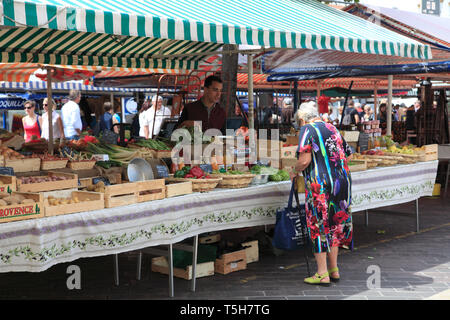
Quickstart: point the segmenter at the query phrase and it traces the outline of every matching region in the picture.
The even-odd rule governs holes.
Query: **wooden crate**
[[[130,183],[125,183],[114,185],[105,186],[105,192],[104,196],[105,202],[105,208],[110,208],[114,207],[127,205],[134,204],[138,202],[138,196],[139,192],[137,183],[128,182]]]
[[[192,181],[178,182],[170,183],[166,181],[166,186],[165,184],[166,192],[166,198],[168,198],[176,196],[189,194],[193,193],[192,185]]]
[[[349,163],[354,163],[354,165],[350,165],[348,166],[350,171],[352,172],[363,171],[367,170],[367,164],[365,160],[350,160]]]
[[[241,270],[245,270],[247,268],[246,255],[246,249],[233,252],[224,254],[218,259],[215,260],[214,264],[215,268],[215,272],[222,274],[226,274],[237,271]]]
[[[12,167],[15,173],[20,172],[29,172],[40,171],[41,165],[41,159],[39,158],[25,158],[23,159],[17,159],[13,160],[7,159],[4,160],[4,166],[7,167]]]
[[[45,217],[66,214],[103,209],[105,205],[104,197],[103,193],[91,192],[79,191],[75,191],[71,193],[72,197],[76,197],[81,201],[77,203],[54,205],[50,205],[48,198],[44,198]]]
[[[41,162],[40,166],[41,170],[50,170],[64,168],[67,166],[68,159],[61,159],[59,160],[41,160]]]
[[[63,189],[78,188],[78,176],[75,174],[56,172],[48,172],[47,175],[50,176],[64,176],[69,179],[64,180],[43,182],[39,183],[33,183],[23,184],[20,179],[17,179],[17,190],[21,192],[36,192],[58,190]]]
[[[16,177],[14,176],[4,175],[0,175],[0,193],[12,193],[10,192],[16,191]]]
[[[250,263],[259,261],[259,253],[258,240],[253,240],[255,241],[250,241],[242,243],[241,245],[244,247],[248,247],[246,248],[245,248],[246,256],[246,260],[247,264]]]
[[[43,196],[38,193],[12,192],[11,195],[21,195],[28,199],[35,201],[31,203],[19,204],[4,206],[0,206],[0,223],[22,220],[38,218],[44,217]]]
[[[295,146],[282,147],[281,152],[281,158],[291,158],[296,159],[296,154],[298,147],[298,145],[293,145]]]
[[[169,274],[169,267],[168,262],[166,257],[163,256],[159,257],[152,258],[151,271],[165,274]],[[199,278],[214,275],[214,263],[212,260],[211,262],[199,263],[196,266],[196,278]],[[188,265],[185,269],[177,268],[173,268],[173,276],[180,278],[187,280],[192,280],[192,265]]]
[[[207,244],[216,243],[220,241],[221,239],[221,235],[219,234],[211,234],[213,235],[202,236],[204,237],[199,237],[199,243],[202,244]]]
[[[138,190],[138,202],[143,202],[155,200],[164,199],[166,190],[165,185],[165,179],[156,179],[154,180],[149,180],[136,182]]]
[[[286,142],[284,143],[288,144],[297,145],[299,141],[299,137],[296,135],[286,135]]]

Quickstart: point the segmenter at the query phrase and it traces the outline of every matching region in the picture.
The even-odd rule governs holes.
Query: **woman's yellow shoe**
[[[326,281],[321,281],[325,278],[329,277],[329,273],[327,272],[321,275],[320,276],[317,272],[314,276],[307,278],[304,279],[304,282],[308,284],[316,285],[329,286],[330,284],[330,280]]]
[[[331,275],[336,272],[340,272],[339,271],[338,267],[334,267],[336,268],[329,269],[328,271],[330,279],[333,282],[338,282],[340,279],[340,277],[332,277]]]

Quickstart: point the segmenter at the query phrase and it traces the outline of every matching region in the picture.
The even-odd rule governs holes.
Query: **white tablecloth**
[[[12,222],[0,224],[0,272],[22,271],[37,272],[43,271],[56,264],[72,261],[81,258],[115,254],[163,244],[175,243],[198,234],[214,231],[253,226],[274,224],[276,209],[286,206],[291,184],[287,181],[240,189],[217,189],[208,193],[199,193],[132,205],[51,217]],[[433,161],[416,164],[374,169],[352,174],[353,212],[373,208],[411,201],[423,196],[431,195],[434,187],[438,161]],[[302,194],[299,199],[304,200]]]

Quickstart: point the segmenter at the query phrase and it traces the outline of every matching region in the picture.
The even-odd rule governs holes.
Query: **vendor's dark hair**
[[[217,82],[222,83],[222,81],[220,77],[214,75],[210,75],[212,76],[208,76],[205,80],[204,83],[204,87],[209,87],[213,82]]]

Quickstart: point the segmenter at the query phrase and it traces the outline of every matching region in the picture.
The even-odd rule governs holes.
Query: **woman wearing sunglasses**
[[[55,111],[56,105],[55,101],[52,98],[52,119],[53,135],[53,139],[60,139],[60,138],[64,139],[64,132],[62,120],[59,114]],[[41,137],[47,140],[49,139],[48,115],[48,100],[46,97],[43,101],[43,108],[45,112],[42,115],[41,120],[41,124],[42,132]]]
[[[40,122],[39,116],[35,113],[35,109],[36,103],[33,101],[29,100],[24,103],[24,108],[27,115],[22,118],[22,120],[24,131],[24,136],[25,142],[29,142],[32,140],[40,139],[41,135]]]

